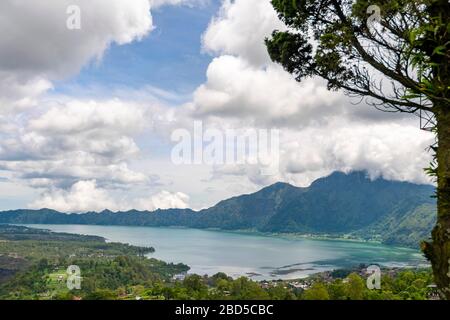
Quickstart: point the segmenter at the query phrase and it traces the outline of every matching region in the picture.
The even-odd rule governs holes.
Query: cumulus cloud
[[[382,175],[386,178],[425,183],[431,182],[425,175],[422,168],[428,164],[431,155],[425,151],[433,141],[433,135],[419,130],[417,121],[410,117],[382,113],[362,103],[357,107],[341,92],[327,91],[325,82],[317,78],[307,79],[299,83],[278,65],[271,63],[264,45],[264,39],[270,36],[274,29],[285,30],[268,0],[224,1],[220,12],[211,22],[203,37],[203,46],[208,52],[218,55],[207,68],[207,81],[196,90],[193,101],[193,116],[212,123],[215,127],[234,126],[241,128],[249,126],[269,129],[281,127],[280,155],[281,161],[279,174],[270,177],[262,175],[259,167],[254,165],[232,165],[214,168],[213,177],[221,179],[226,176],[246,177],[251,184],[263,185],[282,180],[298,185],[308,185],[312,180],[336,170],[368,170],[372,176]]]
[[[225,55],[217,58],[209,65],[207,73],[207,82],[199,87],[194,94],[195,113],[199,116],[215,116],[233,118],[246,118],[258,124],[282,126],[298,126],[312,121],[317,122],[332,115],[342,114],[342,110],[347,100],[341,95],[327,90],[323,82],[318,79],[313,79],[300,84],[289,74],[277,65],[271,64],[265,68],[256,68],[239,57]]]
[[[212,116],[234,119],[244,119],[258,125],[266,125],[297,127],[313,123],[329,121],[333,117],[353,118],[364,121],[384,121],[392,116],[380,112],[362,102],[357,108],[353,103],[361,101],[352,100],[341,92],[327,90],[325,81],[319,78],[308,78],[299,83],[279,65],[271,62],[264,42],[265,38],[270,37],[274,30],[283,30],[287,28],[279,19],[269,0],[241,0],[223,2],[220,12],[212,20],[203,36],[203,46],[209,52],[218,56],[212,61],[207,70],[207,81],[196,90],[193,103],[196,115],[201,117]]]
[[[226,177],[246,178],[247,182],[261,187],[280,181],[284,181],[299,186],[307,186],[316,179],[329,174],[334,171],[366,170],[373,178],[381,176],[387,179],[430,184],[431,180],[425,173],[423,169],[431,160],[431,153],[427,150],[434,142],[435,136],[431,133],[420,131],[415,124],[408,121],[386,122],[380,122],[369,125],[364,122],[342,118],[332,120],[326,124],[318,125],[310,125],[300,130],[293,128],[286,128],[280,131],[280,138],[279,149],[270,149],[273,155],[277,154],[280,162],[277,170],[271,169],[268,174],[264,164],[250,164],[252,163],[217,165],[212,167],[212,179],[221,181]],[[210,123],[208,127],[220,128],[225,131],[224,124]]]
[[[108,130],[107,134],[120,133],[131,133],[136,132],[145,126],[145,112],[142,107],[131,102],[125,102],[118,99],[101,101],[91,100],[86,101],[80,100],[70,100],[65,104],[53,107],[37,118],[31,120],[29,126],[31,130],[53,135],[63,134],[68,135],[83,133],[87,133],[98,130]]]
[[[203,37],[203,46],[205,50],[213,53],[227,55],[237,55],[243,58],[249,63],[256,66],[260,66],[269,63],[270,59],[264,44],[264,40],[272,34],[273,30],[285,30],[286,26],[278,19],[277,14],[269,1],[241,0],[232,1],[226,0],[223,3],[219,13],[211,22]]]
[[[149,34],[154,28],[153,21],[150,8],[165,5],[175,5],[184,4],[191,5],[204,3],[205,0],[60,0],[36,0],[31,4],[26,1],[5,0],[0,2],[0,28],[2,32],[0,39],[0,115],[12,111],[20,112],[27,107],[38,105],[38,98],[52,87],[52,81],[69,77],[78,73],[84,65],[100,60],[107,49],[113,44],[123,45],[140,40]],[[80,8],[81,18],[81,29],[70,30],[67,26],[67,19],[71,16],[67,12],[68,7],[75,5]]]
[[[52,81],[78,72],[80,68],[94,59],[101,57],[111,43],[124,44],[140,39],[152,30],[152,22],[148,0],[127,1],[123,0],[65,1],[53,1],[39,0],[31,6],[27,3],[7,0],[0,4],[0,25],[4,30],[15,29],[10,33],[6,32],[0,39],[0,170],[13,173],[14,177],[34,187],[67,187],[81,179],[96,179],[98,184],[123,187],[133,184],[152,183],[152,178],[130,168],[129,162],[140,153],[134,136],[142,133],[151,120],[144,102],[138,103],[114,98],[87,100],[71,97],[62,97],[48,92],[53,86]],[[66,25],[66,9],[69,4],[80,5],[82,17],[81,30],[67,30]]]
[[[8,115],[12,113],[16,113],[38,105],[40,97],[43,94],[53,87],[52,83],[46,79],[39,77],[25,78],[6,72],[0,71],[0,114]]]
[[[156,101],[135,102],[110,98],[89,100],[73,97],[60,97],[51,92],[54,82],[77,74],[83,67],[100,59],[112,44],[124,45],[144,38],[154,28],[150,9],[164,5],[201,4],[203,0],[81,0],[36,0],[32,5],[24,1],[5,0],[0,3],[0,26],[3,30],[0,46],[0,169],[14,181],[46,191],[42,200],[50,206],[72,210],[98,209],[110,202],[106,191],[140,185],[152,186],[158,178],[147,168],[145,174],[129,165],[141,153],[136,138],[148,127],[155,116],[150,111]],[[164,207],[166,203],[181,207],[185,198],[176,194],[172,195],[162,194],[144,203],[149,206]],[[81,30],[71,30],[67,29],[68,6],[77,5],[81,11]],[[98,207],[87,196],[88,192],[99,201]],[[76,206],[76,202],[85,198],[87,203]]]
[[[278,19],[277,15],[270,2],[265,0],[225,0],[217,16],[211,22],[203,37],[203,47],[209,52],[227,55],[237,55],[245,59],[248,63],[258,66],[268,63],[270,59],[265,48],[264,39],[270,36],[274,29],[281,30],[286,30],[285,25]]]
[[[100,58],[104,52],[112,43],[125,44],[144,37],[153,28],[149,0],[135,0],[131,2],[126,0],[61,0],[57,1],[47,0],[35,0],[32,5],[25,1],[3,0],[0,4],[0,27],[3,32],[0,38],[0,70],[9,71],[16,73],[33,75],[40,74],[52,78],[66,76],[76,72],[93,58]],[[65,24],[68,18],[67,8],[72,5],[78,5],[81,10],[81,30],[69,30]]]
[[[311,178],[316,178],[336,170],[344,171],[359,170],[367,170],[372,177],[382,176],[387,179],[424,183],[430,183],[430,179],[422,170],[431,159],[431,154],[426,150],[434,141],[433,134],[420,131],[417,127],[408,123],[379,123],[368,126],[363,123],[340,120],[323,127],[313,127],[294,133],[287,134],[284,146],[284,170],[285,179],[295,183],[304,184],[311,182]]]
[[[40,198],[29,205],[29,207],[37,209],[46,208],[52,209],[68,213],[78,213],[92,211],[100,212],[104,210],[121,211],[136,209],[153,211],[158,209],[181,208],[188,208],[189,196],[179,192],[173,193],[166,191],[162,191],[147,198],[135,199],[119,199],[109,194],[107,190],[98,187],[95,180],[78,181],[67,190],[63,189],[53,189],[44,193]]]
[[[102,101],[85,101],[72,99],[64,103],[45,109],[43,113],[33,116],[18,130],[5,135],[0,142],[0,168],[14,172],[21,178],[32,181],[37,179],[52,182],[58,186],[71,184],[75,181],[82,179],[96,179],[102,184],[119,184],[144,183],[148,181],[144,174],[131,170],[128,166],[128,161],[139,153],[139,149],[133,137],[146,127],[147,111],[142,105],[115,99]]]
[[[101,211],[108,208],[115,209],[115,204],[113,198],[111,198],[105,190],[98,189],[94,180],[89,181],[79,181],[72,186],[70,190],[57,189],[46,193],[39,199],[32,203],[29,207],[38,209],[43,208],[47,208],[65,212],[72,212]]]
[[[172,193],[168,191],[162,191],[146,199],[140,199],[135,202],[134,208],[141,210],[150,210],[150,211],[158,209],[167,209],[174,208],[183,209],[188,208],[189,204],[189,196],[181,192]]]

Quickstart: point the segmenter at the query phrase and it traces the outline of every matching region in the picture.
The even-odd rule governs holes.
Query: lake
[[[224,272],[233,277],[246,276],[256,280],[285,279],[302,278],[317,272],[366,264],[377,264],[389,267],[404,267],[427,266],[427,262],[418,250],[414,250],[364,242],[333,240],[322,240],[229,232],[190,229],[116,226],[59,225],[28,225],[26,226],[61,232],[101,236],[112,242],[128,243],[132,245],[154,247],[157,251],[149,256],[168,262],[178,263],[183,262],[191,267],[190,273],[213,275],[218,272]]]

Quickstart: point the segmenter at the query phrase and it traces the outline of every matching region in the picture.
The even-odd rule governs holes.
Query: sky
[[[65,212],[101,211],[105,209],[123,211],[131,209],[148,210],[171,208],[205,208],[229,197],[256,191],[275,182],[283,181],[298,186],[308,186],[313,180],[336,171],[366,170],[370,176],[416,183],[431,183],[423,171],[432,158],[426,148],[435,141],[431,134],[420,130],[418,119],[413,116],[381,113],[338,92],[329,92],[321,79],[313,78],[298,82],[269,58],[263,41],[275,30],[286,29],[267,0],[37,0],[33,1],[3,0],[0,4],[0,123],[0,210],[23,208],[49,208]],[[224,138],[231,129],[239,136],[249,132],[276,134],[277,143],[270,144],[276,151],[276,169],[267,174],[264,161],[252,161],[251,146],[243,157],[244,161],[207,162],[203,152],[221,138],[224,145],[220,148],[226,155],[238,149]],[[180,137],[191,137],[192,156],[202,154],[203,160],[179,163],[174,156]],[[67,9],[74,4],[79,10],[79,28],[68,28],[67,23],[74,12]],[[212,139],[195,144],[199,124],[203,135]]]

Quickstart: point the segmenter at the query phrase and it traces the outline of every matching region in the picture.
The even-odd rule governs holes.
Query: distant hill
[[[381,178],[370,181],[366,172],[353,172],[348,174],[336,172],[329,176],[316,180],[310,187],[302,188],[283,183],[277,183],[252,194],[240,196],[225,200],[210,208],[198,212],[188,209],[173,209],[150,212],[129,211],[115,213],[108,210],[100,213],[66,214],[47,209],[37,210],[22,210],[8,211],[0,213],[0,223],[45,224],[81,224],[104,225],[161,226],[177,226],[197,228],[213,228],[227,230],[250,230],[274,233],[296,233],[338,236],[350,236],[368,239],[376,239],[388,244],[417,247],[421,240],[427,239],[435,222],[436,209],[433,186],[386,180]]]

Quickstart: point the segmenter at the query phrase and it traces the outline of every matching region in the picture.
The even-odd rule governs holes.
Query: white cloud
[[[295,127],[329,121],[331,117],[339,117],[354,118],[365,121],[382,121],[392,118],[390,114],[381,113],[362,102],[359,107],[352,104],[360,101],[348,98],[342,92],[328,91],[324,80],[317,78],[308,78],[299,83],[279,65],[271,62],[264,41],[275,30],[283,30],[287,28],[279,19],[269,0],[239,0],[233,1],[225,0],[218,15],[213,18],[203,37],[203,45],[205,49],[218,56],[210,64],[207,71],[207,81],[197,89],[194,95],[194,108],[197,115],[239,119],[259,125],[269,125]]]
[[[200,116],[209,116],[209,115],[239,119],[245,118],[261,125],[298,126],[312,122],[318,122],[332,115],[342,113],[344,105],[347,101],[343,96],[327,90],[323,82],[317,79],[306,81],[300,84],[289,74],[277,65],[271,64],[264,68],[258,68],[248,64],[243,58],[226,55],[215,59],[208,67],[207,76],[207,82],[197,89],[194,96],[195,113]]]
[[[137,199],[132,199],[118,198],[108,193],[106,189],[99,188],[95,180],[86,180],[84,181],[79,181],[72,185],[70,189],[52,189],[42,194],[40,198],[29,205],[29,207],[37,209],[46,208],[52,209],[68,213],[78,213],[92,211],[100,212],[104,210],[121,211],[136,209],[153,211],[159,209],[182,208],[188,208],[189,196],[179,192],[173,193],[166,191],[162,191],[147,198]]]
[[[283,144],[284,160],[284,180],[298,184],[305,185],[311,182],[311,178],[317,178],[333,171],[368,170],[372,177],[382,176],[387,179],[424,183],[430,183],[430,178],[424,173],[423,169],[431,159],[431,154],[425,150],[434,142],[434,135],[421,131],[413,124],[407,122],[367,124],[358,122],[350,122],[346,120],[337,120],[323,127],[311,127],[301,131],[287,133]]]
[[[100,59],[108,47],[114,43],[121,45],[141,39],[149,33],[153,27],[149,4],[148,0],[135,0],[131,2],[126,0],[37,0],[30,3],[26,1],[5,0],[0,2],[0,28],[2,32],[0,39],[0,116],[20,113],[31,107],[35,107],[42,103],[43,95],[53,87],[52,81],[74,75],[79,72],[82,67],[94,60]],[[69,30],[65,24],[68,17],[67,8],[71,5],[78,5],[81,10],[81,30]]]
[[[299,83],[279,66],[269,61],[264,41],[276,29],[286,29],[282,25],[268,0],[237,0],[224,2],[220,12],[211,22],[203,38],[204,49],[218,55],[207,68],[207,81],[196,90],[193,101],[193,116],[209,122],[214,128],[235,127],[241,129],[248,127],[281,128],[281,164],[279,174],[271,177],[261,176],[258,166],[230,166],[213,168],[213,177],[220,180],[227,176],[246,177],[249,183],[264,185],[277,181],[285,181],[298,185],[308,185],[312,180],[336,170],[367,170],[374,176],[382,174],[385,178],[425,183],[431,182],[422,170],[430,161],[430,154],[425,150],[433,141],[433,135],[419,130],[417,121],[408,116],[382,113],[363,103],[357,106],[341,92],[327,91],[325,82],[317,78],[307,79]]]
[[[263,166],[255,164],[232,164],[212,166],[212,180],[219,182],[224,181],[224,177],[234,177],[242,183],[245,176],[247,182],[262,187],[278,181],[283,181],[299,186],[307,186],[314,180],[336,171],[367,170],[372,177],[382,176],[387,179],[413,182],[418,183],[431,183],[430,177],[426,175],[423,169],[431,160],[431,153],[427,151],[428,147],[434,143],[434,135],[428,132],[420,131],[416,123],[406,120],[401,120],[389,122],[380,122],[369,124],[354,119],[336,118],[325,124],[310,125],[299,130],[295,128],[286,128],[280,130],[279,157],[280,161],[279,170],[270,175],[264,175]],[[204,123],[204,128],[214,128],[225,132],[225,127],[233,125],[231,121],[217,120]],[[234,122],[234,126],[243,126],[242,122]],[[250,128],[244,126],[239,129]]]
[[[35,0],[32,4],[26,1],[3,0],[0,4],[0,27],[3,32],[0,38],[0,70],[29,75],[42,75],[52,79],[74,74],[93,58],[100,58],[104,52],[112,43],[125,44],[142,38],[153,28],[150,7],[148,0],[135,0],[131,2],[126,0]],[[81,10],[81,30],[71,30],[67,28],[66,21],[69,16],[66,11],[70,5],[78,5]]]
[[[250,64],[258,66],[268,63],[270,59],[265,48],[265,38],[270,36],[275,29],[282,30],[286,29],[283,23],[278,19],[277,15],[270,2],[265,0],[225,0],[223,3],[219,13],[211,22],[203,37],[203,45],[206,50],[214,53],[223,54],[238,55],[246,60]]]
[[[116,204],[115,204],[113,199],[109,196],[105,190],[98,189],[94,180],[89,181],[80,181],[74,184],[69,191],[59,189],[53,190],[46,193],[38,200],[29,205],[30,208],[47,208],[65,212],[76,212],[101,211],[108,208],[115,209]]]
[[[7,72],[2,72],[0,69],[0,114],[7,114],[16,113],[38,105],[40,96],[52,88],[52,84],[48,80],[39,77],[29,78],[22,78]]]
[[[50,135],[67,134],[75,134],[86,133],[98,130],[108,130],[107,134],[120,133],[130,133],[137,132],[145,126],[145,112],[144,108],[131,102],[123,101],[116,99],[101,101],[90,100],[86,101],[75,100],[71,100],[58,106],[53,107],[47,111],[41,116],[30,121],[30,129],[36,131]]]
[[[40,96],[52,87],[52,81],[69,77],[78,73],[82,67],[99,60],[108,48],[113,44],[123,45],[140,40],[149,34],[154,28],[152,16],[150,11],[151,7],[158,7],[164,5],[194,5],[203,4],[206,0],[57,0],[36,0],[31,3],[27,1],[3,0],[0,4],[0,29],[2,33],[0,40],[0,115],[11,111],[22,112],[24,108],[37,105]],[[69,30],[66,23],[69,16],[67,8],[76,4],[81,9],[81,30]]]
[[[44,109],[43,113],[32,116],[19,129],[8,134],[4,134],[4,138],[0,142],[0,168],[15,172],[19,177],[27,180],[44,179],[51,181],[56,185],[67,185],[81,179],[96,179],[102,184],[116,184],[145,183],[149,180],[144,174],[131,170],[127,163],[139,154],[139,148],[133,137],[140,133],[147,125],[149,118],[146,107],[136,103],[122,101],[117,99],[101,101],[86,101],[69,99],[66,103]]]
[[[77,209],[75,202],[91,190],[97,191],[101,206],[110,200],[102,196],[112,189],[143,185],[150,186],[158,179],[149,168],[140,171],[133,168],[132,161],[139,157],[140,149],[135,138],[152,125],[153,118],[164,117],[163,111],[153,116],[157,103],[146,98],[139,102],[109,98],[104,99],[84,100],[80,98],[58,96],[50,91],[55,81],[75,75],[85,66],[98,60],[112,44],[124,45],[142,39],[154,28],[150,8],[164,5],[191,5],[205,3],[197,0],[77,0],[36,0],[31,4],[25,1],[5,0],[0,3],[0,27],[3,31],[0,42],[0,169],[17,183],[23,183],[34,188],[45,189],[47,200],[59,207]],[[68,15],[66,11],[69,5],[78,5],[81,10],[81,30],[70,30],[65,26]],[[167,198],[167,203],[182,206],[183,197],[176,195]],[[154,198],[154,207],[164,206],[164,196]],[[86,206],[93,207],[88,198]],[[166,93],[158,91],[158,96]]]
[[[136,201],[134,207],[135,209],[152,211],[158,209],[167,209],[174,208],[183,209],[188,208],[189,204],[189,196],[185,194],[180,192],[172,193],[168,191],[162,191],[148,198],[144,199],[140,199]]]

